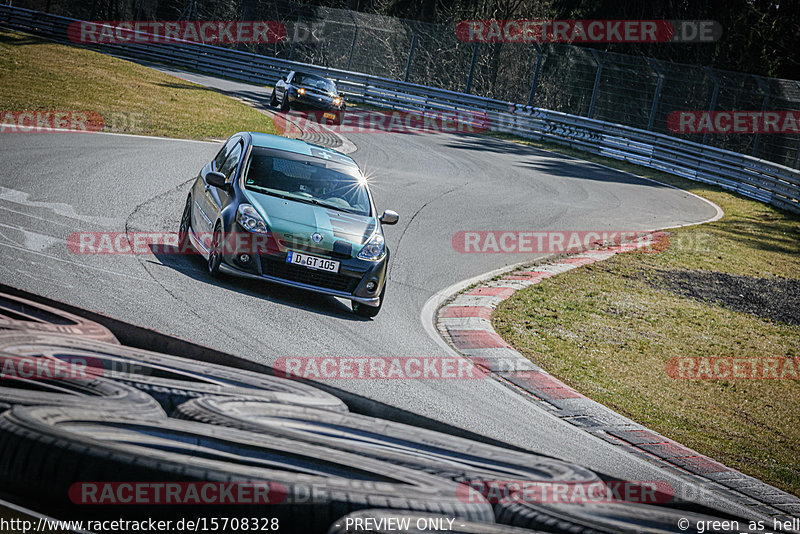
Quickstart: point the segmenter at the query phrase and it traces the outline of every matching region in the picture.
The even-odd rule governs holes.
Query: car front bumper
[[[384,286],[389,256],[388,252],[382,260],[375,262],[353,258],[347,259],[330,258],[340,262],[340,267],[337,273],[315,270],[286,263],[286,252],[268,254],[252,255],[246,265],[241,262],[238,255],[223,254],[223,261],[219,269],[224,273],[247,278],[264,280],[288,286],[346,299],[370,306],[379,306],[381,292]],[[368,291],[366,286],[372,280],[376,285],[375,291]]]
[[[311,291],[327,295],[346,299],[370,306],[380,306],[380,297],[365,298],[356,296],[350,293],[320,287],[267,275],[251,273],[237,268],[223,262],[220,266],[220,271],[226,274],[245,278],[263,280],[287,286]]]
[[[289,94],[289,101],[294,108],[300,110],[304,109],[337,112],[342,111],[342,105],[336,106],[332,100],[326,98],[320,99],[318,97],[307,95],[299,95],[295,94]]]

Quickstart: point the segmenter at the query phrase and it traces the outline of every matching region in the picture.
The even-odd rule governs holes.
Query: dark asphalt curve
[[[359,148],[353,155],[370,178],[378,210],[393,209],[401,214],[400,224],[385,231],[393,255],[385,306],[374,320],[357,319],[346,302],[265,283],[234,279],[217,282],[209,278],[199,257],[164,255],[76,255],[67,250],[64,239],[75,231],[176,231],[190,179],[217,152],[218,144],[105,134],[8,134],[0,136],[0,267],[3,282],[268,364],[283,356],[442,356],[448,354],[426,332],[419,318],[422,307],[433,294],[457,282],[503,266],[530,259],[536,255],[462,255],[452,250],[451,237],[460,230],[618,230],[655,228],[702,221],[715,216],[714,207],[687,193],[583,162],[497,140],[451,135],[362,134],[349,136]],[[553,417],[491,379],[481,380],[347,380],[335,385],[375,399],[538,452],[562,458],[617,477],[638,480],[666,480],[680,487],[681,481]],[[735,510],[719,497],[701,492],[698,501]]]

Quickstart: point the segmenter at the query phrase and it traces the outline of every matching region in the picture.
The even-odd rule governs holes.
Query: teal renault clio
[[[384,300],[389,251],[385,243],[382,226],[396,224],[399,215],[388,210],[378,217],[366,179],[354,161],[340,152],[301,141],[262,133],[241,132],[230,137],[213,160],[204,166],[198,175],[187,198],[179,229],[180,248],[191,246],[206,258],[209,272],[214,278],[223,274],[260,279],[348,299],[357,315],[373,318],[379,311]]]

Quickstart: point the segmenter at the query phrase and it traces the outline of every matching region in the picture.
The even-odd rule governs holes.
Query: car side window
[[[219,172],[222,166],[235,143],[239,142],[239,138],[234,139],[230,139],[224,144],[222,148],[215,157],[214,162],[214,170]]]
[[[292,80],[295,73],[293,72],[295,71],[290,71],[286,78],[285,77],[286,83],[291,83]]]
[[[237,167],[242,155],[243,150],[243,146],[242,142],[238,142],[231,150],[221,167],[219,167],[219,172],[225,175],[227,181],[230,181]]]

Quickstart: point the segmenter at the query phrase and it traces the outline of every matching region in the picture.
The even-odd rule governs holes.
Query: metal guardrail
[[[133,43],[85,45],[119,56],[165,64],[253,83],[271,85],[289,70],[299,69],[334,79],[349,101],[361,102],[394,109],[478,112],[488,115],[491,131],[514,134],[522,137],[551,142],[611,158],[626,161],[705,183],[713,184],[786,210],[800,213],[800,170],[741,154],[623,125],[451,91],[375,76],[295,62],[216,46],[186,42],[165,43]],[[0,4],[0,25],[56,40],[69,42],[67,28],[77,20]]]

